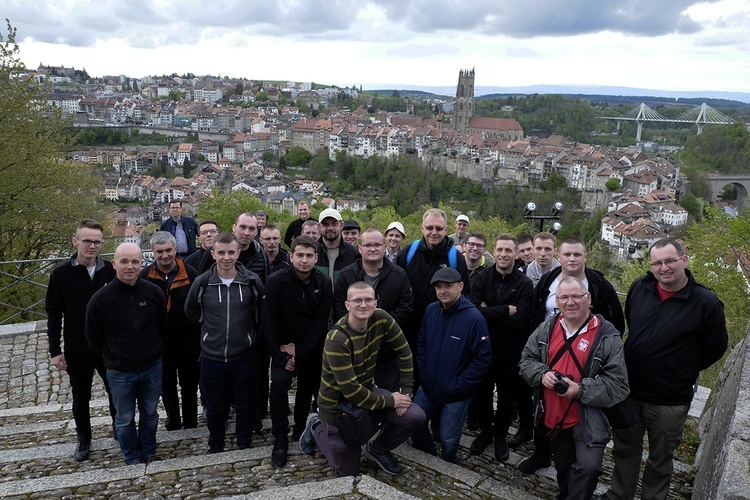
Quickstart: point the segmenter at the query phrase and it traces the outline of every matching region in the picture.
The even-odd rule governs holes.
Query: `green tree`
[[[701,201],[691,192],[689,192],[681,197],[679,201],[679,205],[687,211],[696,221],[700,221],[702,217],[703,205]]]
[[[28,81],[16,77],[25,71],[16,42],[16,30],[7,21],[7,36],[0,35],[0,214],[0,262],[36,259],[67,254],[70,250],[70,241],[78,221],[84,218],[102,218],[102,211],[97,202],[99,181],[89,169],[75,166],[62,158],[58,151],[64,150],[63,123],[58,111],[45,106],[38,96],[50,90],[30,85]],[[30,306],[43,298],[44,290],[40,287],[30,288],[27,283],[7,288],[13,280],[3,272],[23,276],[33,268],[34,263],[22,263],[0,268],[0,298],[0,303]],[[0,308],[0,320],[13,314],[3,304]]]
[[[312,159],[312,154],[304,148],[300,146],[292,146],[286,156],[286,162],[288,165],[297,166],[305,165]]]
[[[609,190],[610,191],[616,191],[620,189],[620,183],[618,179],[616,178],[611,178],[605,182],[605,188]]]
[[[268,102],[269,98],[268,94],[264,91],[260,91],[256,93],[255,97],[256,101],[264,102]]]
[[[210,219],[217,222],[221,231],[227,232],[232,230],[232,226],[240,213],[247,212],[256,212],[259,210],[263,210],[267,212],[269,216],[269,221],[276,222],[282,222],[286,225],[292,219],[291,215],[287,213],[288,220],[282,217],[274,211],[262,204],[259,199],[248,193],[240,191],[235,191],[227,193],[214,191],[214,197],[207,197],[200,205],[198,211],[198,216],[199,220]]]
[[[275,157],[273,153],[270,151],[264,151],[261,158],[266,163],[274,161]]]
[[[182,170],[184,179],[185,178],[190,178],[191,174],[192,166],[190,160],[186,157],[182,165]]]

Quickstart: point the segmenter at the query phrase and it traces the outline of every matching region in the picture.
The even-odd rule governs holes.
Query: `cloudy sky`
[[[497,0],[263,0],[2,0],[1,14],[16,28],[23,62],[35,69],[39,63],[86,69],[91,76],[123,74],[134,77],[187,72],[259,79],[307,81],[341,85],[387,86],[393,84],[454,87],[459,69],[476,67],[476,86],[565,85],[608,85],[667,90],[750,91],[750,2],[739,0],[531,0],[516,2]]]

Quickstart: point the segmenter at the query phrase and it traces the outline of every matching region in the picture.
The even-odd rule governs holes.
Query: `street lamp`
[[[535,215],[537,207],[536,203],[529,201],[524,208],[524,219],[531,220],[539,220],[539,232],[543,231],[544,220],[554,220],[550,227],[550,231],[554,234],[560,231],[563,226],[559,221],[561,218],[561,214],[564,209],[564,204],[559,201],[554,202],[553,206],[552,206],[550,215]]]

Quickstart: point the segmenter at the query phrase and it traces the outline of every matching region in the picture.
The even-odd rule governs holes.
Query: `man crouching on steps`
[[[335,422],[339,402],[346,400],[358,407],[377,412],[376,417],[384,422],[383,429],[377,437],[366,443],[363,454],[388,474],[401,473],[401,467],[390,452],[424,424],[426,417],[420,406],[412,404],[411,394],[413,377],[413,363],[411,350],[399,326],[387,312],[376,308],[375,292],[372,287],[364,282],[355,282],[348,288],[345,306],[348,312],[330,330],[325,339],[320,390],[318,397],[319,414],[314,412],[308,417],[306,428],[300,440],[300,448],[305,454],[312,455],[317,444],[326,457],[336,476],[354,476],[360,473],[360,446],[346,444]],[[375,363],[381,342],[388,342],[400,360],[401,391],[392,393],[374,386]]]

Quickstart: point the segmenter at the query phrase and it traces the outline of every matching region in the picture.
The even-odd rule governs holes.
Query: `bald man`
[[[93,295],[86,309],[85,336],[91,349],[102,358],[105,367],[116,412],[115,421],[117,436],[126,464],[146,463],[155,455],[158,420],[157,404],[161,393],[163,336],[166,330],[166,301],[159,287],[139,277],[142,261],[142,252],[136,244],[124,243],[117,247],[112,263],[117,277],[113,281]],[[139,411],[139,425],[137,431],[134,419],[137,402]]]

